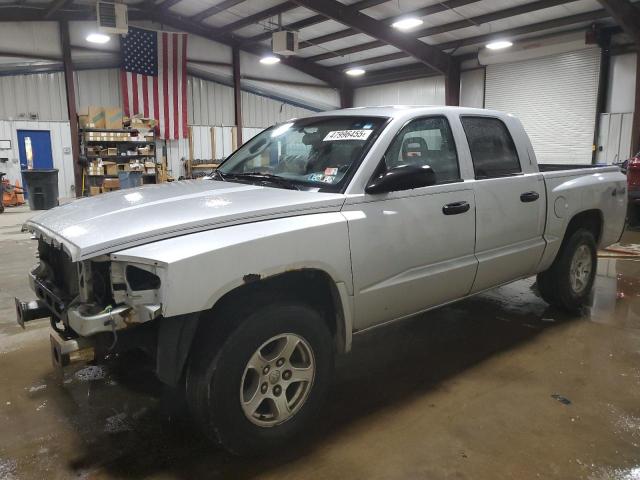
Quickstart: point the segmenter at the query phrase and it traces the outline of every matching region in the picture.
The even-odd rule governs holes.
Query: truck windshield
[[[223,179],[268,183],[281,187],[289,184],[296,188],[311,188],[326,191],[338,191],[355,169],[386,121],[384,117],[333,116],[301,119],[273,126],[257,135],[235,152],[219,167],[217,176]]]

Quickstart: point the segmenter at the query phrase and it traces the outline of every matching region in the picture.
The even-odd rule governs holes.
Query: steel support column
[[[238,47],[232,47],[232,63],[233,77],[234,99],[234,107],[237,143],[238,147],[242,145],[242,112],[241,89],[240,78],[241,80],[240,65],[240,51]]]
[[[80,197],[83,195],[82,186],[82,166],[79,161],[79,139],[78,122],[75,99],[75,89],[73,75],[73,67],[72,63],[68,21],[59,21],[60,40],[62,51],[62,55],[67,101],[67,106],[69,119],[71,138],[71,146],[74,176],[74,185],[76,197]]]
[[[459,106],[460,98],[460,78],[461,74],[460,69],[460,64],[456,61],[452,60],[448,71],[445,77],[445,105],[450,106]]]

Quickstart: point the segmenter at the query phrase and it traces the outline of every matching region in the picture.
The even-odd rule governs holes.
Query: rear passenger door
[[[543,177],[529,163],[529,158],[520,158],[511,134],[504,122],[500,118],[481,116],[462,116],[461,120],[469,145],[475,176],[474,187],[476,206],[476,243],[475,250],[479,265],[472,292],[476,292],[534,273],[545,246],[543,238],[546,207]],[[528,168],[523,170],[523,163]]]

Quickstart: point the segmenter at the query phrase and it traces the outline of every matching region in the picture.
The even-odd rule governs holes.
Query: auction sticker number
[[[365,140],[369,137],[373,130],[341,130],[339,131],[331,131],[324,137],[323,141],[329,141],[352,140]]]

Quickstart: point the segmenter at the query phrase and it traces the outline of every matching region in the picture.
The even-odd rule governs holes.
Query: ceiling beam
[[[168,11],[172,6],[178,3],[183,0],[165,0],[165,1],[158,5],[160,9],[164,11]]]
[[[44,17],[45,19],[49,19],[59,10],[63,8],[69,3],[73,0],[54,0],[54,1],[50,3],[45,12]]]
[[[35,8],[13,7],[1,8],[0,23],[7,22],[26,21],[41,21],[45,20],[46,8]],[[52,14],[48,20],[65,21],[85,21],[96,20],[96,8],[89,8],[87,9],[58,11]],[[128,19],[137,21],[148,20],[149,16],[144,12],[140,10],[131,9],[128,14]]]
[[[378,38],[385,43],[393,46],[415,58],[426,65],[445,74],[449,71],[451,64],[451,57],[439,50],[411,37],[405,35],[377,20],[358,11],[353,11],[335,0],[294,0],[296,4],[310,9],[368,35]]]
[[[241,45],[243,40],[229,34],[220,35],[219,31],[208,26],[189,21],[189,20],[164,12],[159,12],[155,10],[146,11],[147,19],[196,35],[233,47],[238,47],[247,52],[259,56],[264,55],[268,50],[266,47],[258,45],[253,46],[249,45]],[[314,63],[308,62],[300,57],[292,56],[290,57],[280,57],[283,64],[287,65],[325,82],[336,88],[340,87],[344,81],[344,75],[333,70]]]
[[[563,27],[585,22],[597,20],[610,17],[606,10],[597,10],[562,18],[537,23],[477,36],[436,44],[434,46],[442,50],[456,49],[465,46],[475,45],[488,43],[493,40],[506,37],[511,38],[521,35],[525,35],[555,28]],[[337,70],[343,70],[355,65],[360,66],[369,65],[410,57],[403,52],[397,52],[391,54],[368,58],[357,62],[350,62],[332,66]]]
[[[282,30],[295,31],[320,23],[330,20],[323,15],[315,15],[283,26]],[[349,9],[362,10],[384,3],[386,3],[390,0],[361,0],[348,6]],[[261,34],[251,37],[246,40],[246,43],[257,43],[271,38],[272,31],[268,31]],[[472,0],[476,2],[480,0]]]
[[[190,17],[190,21],[191,20],[195,22],[200,22],[208,18],[231,8],[234,6],[244,2],[246,0],[225,0],[220,3],[216,5],[210,7],[205,10]]]
[[[404,66],[400,70],[396,67],[386,69],[378,70],[351,82],[352,87],[360,87],[376,85],[400,81],[404,81],[433,76],[441,75],[440,73],[420,63]]]
[[[434,14],[480,1],[481,0],[450,0],[441,2],[409,12],[407,12],[400,16],[395,16],[382,20],[380,20],[389,26],[400,18],[407,16],[411,16],[422,17]],[[302,49],[355,35],[359,32],[351,28],[342,30],[300,42],[299,48]]]
[[[474,17],[444,24],[425,28],[411,32],[412,37],[420,38],[452,31],[473,26],[478,26],[482,24],[532,12],[564,4],[576,0],[538,0],[527,4],[521,5]],[[386,45],[381,39],[357,45],[344,49],[313,56],[305,58],[312,61],[320,61],[335,57],[367,50],[380,47]],[[308,42],[317,42],[318,39],[313,39]]]
[[[279,4],[265,10],[260,11],[235,22],[231,23],[217,29],[217,35],[220,35],[232,32],[253,24],[259,23],[261,21],[280,14],[286,11],[291,10],[298,6],[292,1],[286,1],[286,2]]]
[[[632,4],[627,0],[599,0],[599,2],[623,29],[625,33],[631,37],[634,42],[640,45],[640,9],[636,6]]]

